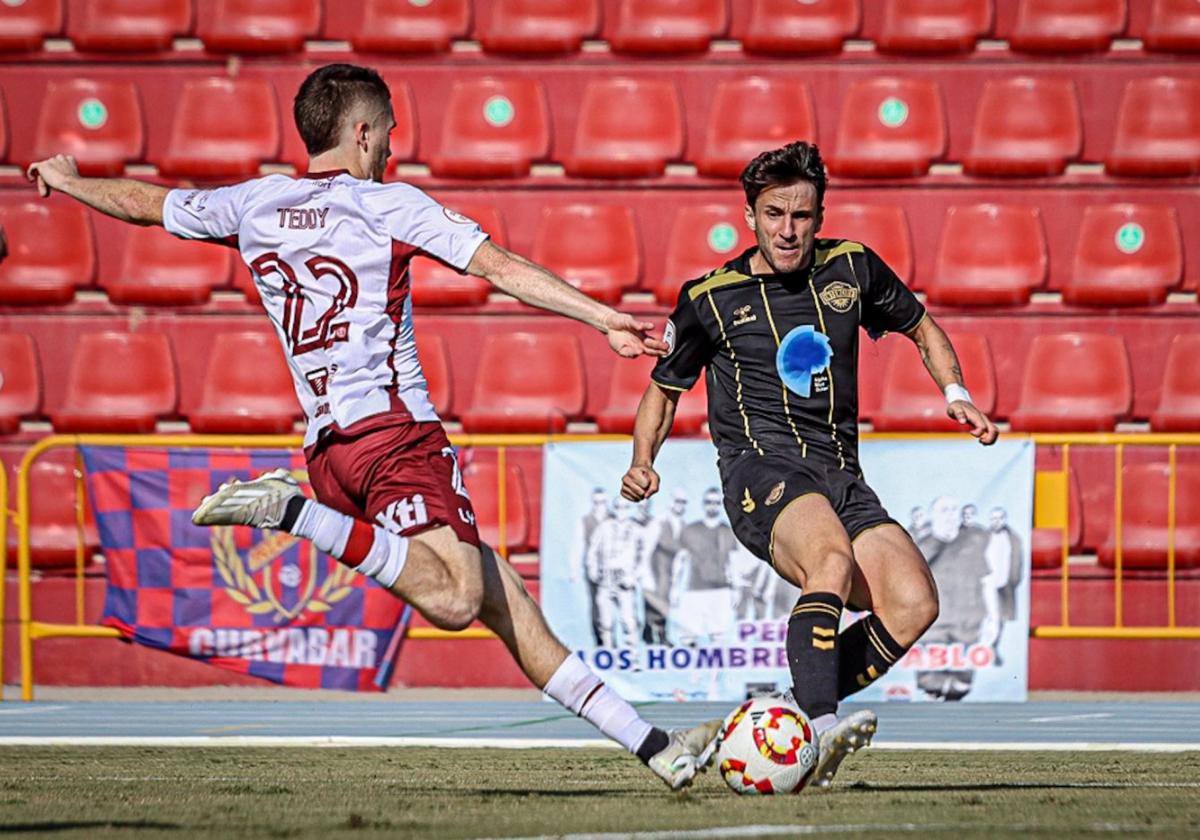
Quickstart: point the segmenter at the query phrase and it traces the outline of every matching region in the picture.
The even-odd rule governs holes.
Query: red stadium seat
[[[472,452],[476,456],[462,471],[471,499],[481,540],[486,545],[498,547],[500,542],[499,525],[500,520],[499,501],[499,471],[495,456],[481,457],[479,452]],[[522,470],[517,464],[507,463],[505,470],[505,532],[504,541],[509,551],[522,551],[528,547],[530,533],[529,504]]]
[[[807,83],[800,80],[777,80],[761,77],[752,77],[738,80],[722,80],[718,84],[709,113],[704,152],[697,158],[697,168],[701,175],[736,179],[748,162],[760,153],[795,140],[816,141],[816,124]]]
[[[453,410],[453,382],[447,346],[443,337],[435,333],[416,332],[416,341],[419,360],[427,382],[431,401],[442,420],[451,419]]]
[[[910,229],[904,208],[897,204],[840,204],[826,208],[819,235],[823,237],[848,239],[865,244],[878,254],[906,285],[912,287],[914,259]]]
[[[892,351],[887,363],[880,408],[872,416],[875,429],[881,431],[916,431],[945,432],[962,431],[964,427],[947,417],[945,398],[931,378],[914,347]],[[985,337],[977,333],[958,333],[950,337],[958,356],[966,385],[976,406],[989,415],[994,411],[996,399],[996,381],[990,348]]]
[[[122,255],[119,273],[101,284],[112,302],[124,305],[172,306],[201,304],[209,300],[212,290],[229,285],[236,252],[231,248],[179,239],[156,227],[130,228]]]
[[[33,156],[37,161],[60,153],[74,155],[81,174],[92,176],[114,176],[122,174],[126,163],[138,162],[144,153],[145,135],[141,105],[137,90],[131,81],[99,81],[76,79],[49,82],[43,97],[35,136]]]
[[[17,4],[6,2],[0,14],[0,51],[35,51],[41,49],[44,39],[59,34],[62,30],[64,19],[63,0],[26,0]]]
[[[9,435],[18,431],[21,419],[37,414],[41,407],[42,395],[41,372],[35,345],[32,338],[24,333],[6,332],[0,334],[0,435]]]
[[[544,209],[533,247],[532,259],[555,272],[584,293],[603,302],[617,303],[625,290],[635,285],[641,276],[640,244],[633,213],[627,206],[590,204],[551,205]]]
[[[215,6],[210,13],[198,15],[197,35],[208,51],[226,53],[284,53],[301,51],[307,39],[316,37],[321,25],[322,0],[215,0]]]
[[[74,567],[80,538],[79,510],[80,494],[86,493],[84,481],[78,481],[75,450],[55,449],[43,454],[34,461],[29,471],[29,544],[31,565],[36,568],[49,569]],[[85,565],[100,546],[94,515],[84,496],[82,534]],[[14,562],[17,543],[16,527],[9,527],[10,564]]]
[[[75,345],[69,370],[64,403],[57,411],[51,413],[51,420],[57,432],[152,433],[157,419],[174,413],[177,405],[177,382],[175,361],[170,342],[166,335],[155,333],[100,332],[80,335]]]
[[[947,130],[942,95],[937,82],[926,79],[900,78],[870,78],[854,81],[843,98],[834,152],[828,161],[829,170],[835,175],[857,177],[907,177],[925,175],[932,163],[946,154]]]
[[[1200,174],[1200,80],[1187,78],[1159,77],[1151,79],[1134,79],[1126,84],[1121,100],[1113,146],[1105,162],[1106,171],[1115,175],[1176,177]]]
[[[478,36],[484,51],[499,53],[536,54],[574,53],[581,49],[583,40],[595,36],[600,24],[600,8],[598,0],[496,0],[491,4],[490,17],[480,21]]]
[[[1031,531],[1031,557],[1033,569],[1060,569],[1062,564],[1062,531],[1055,528],[1035,528]],[[1083,540],[1083,508],[1078,479],[1075,469],[1071,468],[1068,474],[1068,485],[1067,514],[1068,518],[1067,537],[1069,553],[1076,553],[1081,549]]]
[[[652,286],[656,299],[664,305],[674,306],[683,282],[704,276],[756,243],[754,234],[747,228],[742,207],[718,204],[684,206],[679,209],[672,224],[666,248],[664,275]]]
[[[88,0],[71,8],[67,21],[67,34],[78,51],[168,51],[172,49],[174,37],[188,34],[191,28],[194,10],[192,0]]]
[[[183,87],[173,120],[169,143],[165,155],[157,164],[161,173],[168,176],[223,177],[245,177],[257,174],[260,163],[276,159],[280,149],[280,134],[278,110],[275,95],[269,83],[260,80],[212,78],[187,82]]]
[[[1063,301],[1074,304],[1115,305],[1153,305],[1165,302],[1168,292],[1179,284],[1183,275],[1183,248],[1181,232],[1175,208],[1167,205],[1115,204],[1085,207],[1076,245],[1073,274],[1063,289]]]
[[[83,205],[50,203],[35,200],[15,205],[0,206],[0,221],[7,238],[9,254],[0,264],[0,303],[40,305],[70,303],[77,288],[92,285],[96,272],[96,254],[92,224]]]
[[[482,278],[460,272],[435,259],[424,257],[415,257],[411,265],[413,304],[424,306],[465,306],[484,305],[493,286]],[[493,204],[456,203],[452,209],[478,222],[496,244],[505,247],[507,242],[506,230],[499,209]]]
[[[859,0],[814,0],[800,4],[794,0],[752,0],[747,29],[741,41],[745,52],[772,55],[785,55],[840,51],[844,41],[857,35],[860,28],[862,15]]]
[[[1129,416],[1132,404],[1132,377],[1128,352],[1122,336],[1091,333],[1036,335],[1026,358],[1018,407],[1010,417],[1012,428],[1019,431],[1110,431]]]
[[[614,368],[606,401],[596,417],[598,428],[601,433],[628,434],[632,432],[639,402],[650,381],[650,374],[657,360],[651,357],[641,357],[633,360],[619,360]],[[693,388],[681,396],[677,405],[672,434],[677,435],[695,435],[700,433],[707,418],[707,397],[705,376],[701,376]]]
[[[1047,276],[1048,261],[1046,239],[1040,212],[1036,207],[983,204],[967,206],[953,206],[947,209],[933,276],[925,286],[930,302],[953,305],[1014,305],[1027,303],[1033,290],[1043,285]]]
[[[278,340],[273,334],[261,332],[218,333],[212,344],[200,402],[187,416],[193,431],[204,434],[289,434],[302,414],[288,365]]]
[[[480,366],[476,376],[471,408],[460,413],[464,429],[469,432],[515,433],[520,432],[564,432],[568,423],[582,415],[586,391],[585,374],[579,342],[573,334],[512,332],[486,335],[479,352]]]
[[[729,27],[729,12],[727,0],[620,0],[616,15],[616,22],[609,38],[610,47],[616,52],[635,53],[673,53],[702,52],[707,50],[711,41],[724,35]]]
[[[437,175],[457,177],[516,177],[528,175],[532,163],[548,158],[551,132],[545,90],[535,78],[480,78],[456,81],[452,87],[442,129],[440,149],[429,160],[430,169]]]
[[[1149,25],[1143,37],[1143,45],[1146,50],[1158,52],[1200,52],[1200,5],[1193,0],[1154,0]]]
[[[1015,26],[1008,39],[1011,49],[1025,52],[1054,53],[1100,51],[1108,50],[1111,40],[1125,30],[1127,13],[1125,0],[1020,0]]]
[[[616,78],[589,82],[584,92],[572,155],[564,162],[567,174],[584,177],[649,177],[662,175],[668,162],[682,158],[684,139],[684,121],[679,95],[673,82],[661,79],[651,80]]]
[[[1121,539],[1123,568],[1164,569],[1168,566],[1169,463],[1126,464],[1123,469],[1122,516],[1122,530]],[[1177,468],[1175,494],[1175,567],[1191,569],[1200,566],[1200,469],[1194,464],[1180,463]],[[1100,565],[1115,568],[1117,540],[1115,520],[1098,552]]]
[[[1200,355],[1200,334],[1180,334],[1174,338],[1169,349],[1166,363],[1161,397],[1156,410],[1151,414],[1150,424],[1153,431],[1168,432],[1200,432],[1200,365],[1195,364]]]
[[[355,49],[364,52],[404,53],[423,52],[447,52],[454,40],[465,38],[471,26],[471,0],[439,0],[429,3],[414,3],[410,0],[366,0],[361,26],[351,40]]]
[[[7,112],[3,95],[0,92],[0,160],[7,159],[9,143],[9,136]]]
[[[891,53],[943,53],[966,52],[973,50],[978,39],[987,35],[992,27],[992,0],[893,0],[885,5],[882,27],[875,41],[878,50]]]
[[[963,161],[964,171],[972,175],[997,176],[1038,176],[1063,174],[1068,162],[1079,158],[1082,148],[1083,134],[1079,103],[1074,83],[1069,79],[1018,78],[987,81],[976,108],[974,133],[970,151]]]

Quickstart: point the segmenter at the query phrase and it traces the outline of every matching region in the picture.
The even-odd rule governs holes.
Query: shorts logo
[[[758,316],[752,314],[750,304],[736,308],[734,311],[735,321],[734,319],[731,326],[738,326],[756,321]]]
[[[663,332],[663,341],[667,346],[666,355],[670,355],[675,350],[676,330],[673,322],[669,318]]]
[[[458,514],[461,521],[468,525],[473,526],[476,524],[476,517],[472,511],[462,508],[458,508]]]
[[[779,502],[784,493],[786,485],[786,481],[781,481],[773,486],[768,495],[765,501],[765,506],[771,506]]]
[[[381,526],[393,533],[400,534],[410,529],[429,522],[429,516],[422,494],[416,494],[410,498],[403,497],[394,501],[375,517]]]
[[[846,313],[854,306],[858,299],[859,293],[857,288],[841,281],[835,281],[827,286],[820,292],[819,297],[826,306],[838,313]]]
[[[756,503],[752,497],[748,488],[744,488],[744,495],[741,504],[743,511],[748,514],[753,513],[757,506]]]

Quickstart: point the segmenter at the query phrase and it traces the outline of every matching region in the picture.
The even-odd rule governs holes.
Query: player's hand
[[[612,312],[605,318],[603,325],[611,348],[622,357],[633,358],[643,355],[664,356],[668,349],[666,343],[654,337],[650,333],[654,326],[652,322],[644,321],[626,313]]]
[[[627,471],[622,480],[621,495],[629,501],[638,502],[653,496],[659,489],[660,480],[658,474],[652,467],[644,465],[634,465]]]
[[[32,164],[27,169],[26,176],[29,181],[35,182],[39,195],[44,198],[49,196],[52,190],[62,190],[64,185],[72,179],[80,176],[74,156],[60,154]]]
[[[987,416],[971,403],[963,400],[958,400],[949,404],[947,408],[947,415],[961,425],[970,426],[969,432],[984,445],[991,445],[998,439],[999,433],[997,427]]]

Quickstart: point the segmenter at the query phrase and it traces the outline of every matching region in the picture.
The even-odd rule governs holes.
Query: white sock
[[[338,557],[344,552],[354,522],[353,518],[332,509],[312,499],[307,499],[289,533],[310,540],[319,551]]]
[[[811,721],[815,734],[819,737],[823,732],[827,730],[838,722],[838,718],[836,714],[832,713],[827,713],[816,718]]]
[[[375,580],[389,589],[399,577],[407,560],[409,540],[405,537],[390,532],[378,526],[370,525],[309,499],[304,504],[290,533],[310,540],[318,550],[333,556],[360,573]],[[368,532],[371,536],[370,546],[364,551]],[[351,538],[357,529],[359,536],[352,544]]]
[[[409,546],[409,539],[391,532],[373,525],[374,541],[362,562],[354,570],[371,578],[388,588],[392,586],[403,571],[407,558]]]
[[[591,723],[605,735],[634,755],[653,727],[641,718],[631,705],[611,689],[576,656],[572,654],[566,657],[544,688],[544,692],[563,706]]]

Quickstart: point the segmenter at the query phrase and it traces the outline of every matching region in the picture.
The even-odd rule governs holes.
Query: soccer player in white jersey
[[[479,540],[472,506],[419,365],[413,337],[409,261],[421,253],[480,277],[528,304],[570,317],[603,332],[613,350],[623,357],[663,354],[667,346],[647,332],[653,325],[607,307],[582,294],[549,271],[494,244],[476,223],[441,206],[420,190],[402,183],[383,184],[394,120],[388,87],[374,70],[337,63],[317,69],[303,82],[293,104],[296,125],[310,155],[306,178],[276,174],[217,189],[171,189],[130,179],[80,177],[72,157],[60,155],[30,165],[27,174],[44,197],[57,190],[113,217],[141,225],[158,224],[179,237],[235,245],[249,268],[285,351],[308,425],[304,443],[314,501],[281,469],[247,482],[232,481],[204,500],[192,518],[201,525],[239,524],[289,531],[387,587],[440,628],[462,629],[477,618],[499,635],[531,682],[637,756],[674,789],[686,786],[711,758],[721,721],[669,732],[650,725],[555,637],[515,570]]]

